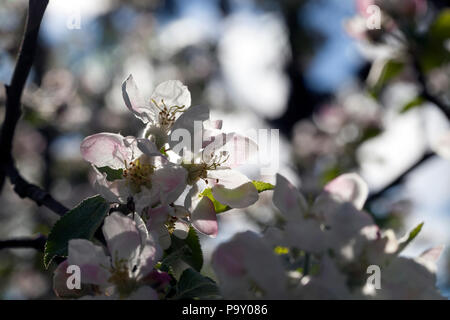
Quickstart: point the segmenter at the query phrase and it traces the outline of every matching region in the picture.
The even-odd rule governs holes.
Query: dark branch
[[[20,174],[15,166],[11,165],[7,169],[7,174],[9,177],[11,182],[14,186],[14,191],[22,198],[28,198],[34,201],[39,206],[43,205],[51,210],[61,216],[65,214],[69,209],[53,198],[49,193],[37,186],[26,181]]]
[[[38,235],[37,237],[31,238],[23,238],[6,240],[0,241],[0,250],[2,249],[13,248],[33,248],[37,250],[42,252],[44,251],[45,243],[47,239],[46,237],[42,235]]]
[[[386,186],[384,187],[380,190],[370,195],[369,196],[367,202],[369,204],[373,201],[378,199],[382,196],[383,196],[386,191],[395,186],[403,182],[406,177],[407,176],[413,171],[431,158],[435,156],[435,154],[433,153],[427,153],[410,167],[394,180]]]
[[[2,151],[0,158],[0,190],[2,189],[6,175],[14,186],[15,191],[21,198],[29,198],[37,203],[39,206],[44,205],[59,215],[63,215],[68,209],[53,198],[50,194],[39,187],[28,182],[21,176],[14,164],[12,153],[13,140],[17,124],[22,114],[21,107],[21,98],[24,87],[32,66],[36,50],[39,30],[43,17],[45,11],[48,4],[48,0],[29,0],[29,7],[25,31],[19,54],[10,85],[6,85],[6,111],[3,125],[0,134],[0,149]]]

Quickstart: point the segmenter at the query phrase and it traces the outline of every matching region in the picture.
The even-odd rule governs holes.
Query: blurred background
[[[429,156],[430,147],[449,126],[447,119],[434,105],[421,100],[421,107],[401,112],[421,91],[408,69],[392,78],[388,84],[380,83],[380,76],[373,85],[374,64],[391,48],[365,44],[349,35],[348,21],[357,14],[354,0],[275,1],[271,0],[96,0],[50,0],[41,29],[37,57],[23,97],[24,114],[16,132],[13,151],[19,169],[26,178],[48,190],[66,206],[72,207],[95,192],[92,187],[92,171],[79,154],[79,144],[85,136],[104,131],[136,136],[143,129],[140,122],[124,106],[120,88],[123,80],[132,73],[144,96],[149,96],[156,85],[168,79],[179,79],[190,88],[194,104],[208,104],[215,119],[224,119],[224,130],[243,132],[252,129],[279,129],[278,171],[297,184],[311,200],[327,182],[344,172],[358,171],[369,184],[372,195],[366,207],[382,228],[393,228],[400,237],[422,221],[426,223],[420,235],[404,254],[415,256],[430,247],[441,244],[450,245],[450,161],[436,156]],[[0,299],[41,299],[54,298],[51,281],[54,264],[48,272],[42,269],[42,254],[30,249],[0,250]],[[47,233],[58,217],[51,212],[17,196],[8,182],[0,196],[0,239]],[[0,0],[0,83],[9,83],[22,36],[28,0]],[[244,211],[232,210],[219,217],[219,235],[217,239],[201,238],[205,253],[209,254],[217,244],[244,230],[260,230],[272,221],[274,212],[269,193],[264,193],[258,203]],[[450,67],[449,63],[436,66],[426,75],[429,87],[449,105]],[[439,265],[438,284],[445,295],[450,296],[450,256],[448,248]],[[258,168],[244,166],[243,171],[252,178],[274,182],[274,176],[259,176]],[[445,1],[429,1],[428,15],[432,16],[443,10]],[[5,94],[3,85],[0,89],[0,115],[3,119]],[[399,176],[417,162],[421,163],[397,182]],[[215,277],[206,265],[205,273]]]

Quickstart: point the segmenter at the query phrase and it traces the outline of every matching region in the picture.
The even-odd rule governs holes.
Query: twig
[[[408,175],[413,171],[431,158],[435,156],[435,153],[429,152],[431,153],[427,153],[415,163],[410,167],[394,180],[380,190],[370,195],[369,196],[367,202],[369,204],[373,201],[379,198],[389,189],[401,183],[406,177]]]
[[[40,25],[42,21],[44,13],[48,4],[48,0],[29,0],[29,10],[28,10],[26,27],[19,54],[10,85],[6,85],[6,111],[3,125],[0,134],[0,149],[2,152],[0,156],[0,192],[4,184],[5,177],[8,176],[17,194],[23,198],[27,197],[36,202],[39,206],[44,205],[59,215],[63,215],[68,209],[53,198],[50,194],[39,187],[28,182],[21,176],[14,164],[12,153],[13,140],[17,124],[22,114],[21,107],[21,98],[23,90],[34,60]]]
[[[39,206],[43,205],[51,210],[57,214],[61,216],[65,214],[69,209],[56,200],[46,191],[35,185],[28,182],[21,176],[16,167],[10,165],[7,169],[7,174],[9,177],[11,182],[14,186],[14,191],[22,198],[28,198],[34,201]]]
[[[0,241],[0,250],[2,249],[13,248],[33,248],[37,250],[42,252],[44,251],[45,243],[47,238],[46,237],[42,235],[38,235],[37,237],[31,238],[20,238],[16,239],[4,240]]]

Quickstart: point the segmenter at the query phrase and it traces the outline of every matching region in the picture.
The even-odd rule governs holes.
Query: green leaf
[[[400,240],[399,246],[396,253],[398,254],[404,250],[407,246],[411,242],[416,238],[421,231],[424,224],[423,222],[422,222],[412,230],[409,232],[408,236],[401,241]]]
[[[385,86],[388,82],[397,76],[403,71],[405,64],[402,62],[393,60],[389,60],[384,66],[379,78],[374,86],[371,91],[374,96],[377,97],[381,91]]]
[[[220,299],[221,295],[216,283],[211,279],[202,275],[198,272],[190,268],[185,270],[182,274],[178,283],[176,287],[176,294],[174,299]]]
[[[84,200],[77,206],[60,218],[53,227],[48,237],[48,239],[45,245],[44,258],[44,264],[47,269],[52,259],[56,256],[67,257],[68,245],[69,240],[74,239],[92,239],[95,232],[101,224],[109,209],[109,204],[101,197],[98,195]]]
[[[180,239],[175,236],[171,235],[171,244],[170,248],[165,251],[164,257],[162,263],[161,270],[166,271],[170,270],[170,267],[174,266],[181,260],[189,265],[196,270],[200,271],[203,265],[203,254],[201,248],[200,242],[197,234],[195,230],[191,227],[189,231],[188,235],[186,239]]]
[[[416,97],[416,98],[412,100],[408,103],[401,109],[400,113],[405,113],[410,110],[416,107],[421,106],[424,102],[425,100],[421,97]]]
[[[102,173],[106,173],[107,177],[105,178],[109,181],[112,181],[120,179],[123,177],[123,170],[121,169],[113,169],[107,166],[103,167],[97,167],[98,170]]]
[[[225,205],[221,203],[215,199],[212,193],[212,189],[211,188],[207,188],[199,195],[208,197],[212,202],[213,202],[216,214],[222,213],[232,209],[232,208],[227,205]],[[260,181],[252,181],[253,184],[259,193],[270,190],[274,190],[275,186],[269,183],[264,182]]]
[[[420,62],[425,72],[429,71],[450,61],[450,52],[445,47],[445,41],[450,38],[450,9],[446,9],[441,11],[441,12],[432,24],[427,33],[425,39],[424,39],[418,43],[421,47]]]

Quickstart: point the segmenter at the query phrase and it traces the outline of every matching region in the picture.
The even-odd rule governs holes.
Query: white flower
[[[185,189],[187,174],[186,170],[179,166],[168,162],[159,152],[153,142],[144,138],[124,137],[119,134],[101,133],[84,138],[80,148],[83,158],[94,166],[97,174],[95,186],[98,192],[107,200],[113,203],[119,203],[126,204],[131,196],[135,204],[136,211],[140,213],[145,208],[160,203],[169,204],[175,201]],[[106,166],[115,169],[123,169],[123,177],[109,182],[106,173],[102,173],[97,169]]]
[[[143,221],[135,214],[135,220],[116,212],[105,218],[103,232],[108,248],[96,245],[86,239],[74,239],[69,241],[68,254],[68,259],[55,270],[55,291],[59,294],[64,294],[66,290],[66,283],[60,280],[65,278],[67,265],[77,265],[81,271],[81,283],[87,285],[93,285],[97,288],[93,291],[102,296],[110,296],[116,298],[132,298],[134,294],[141,292],[136,298],[157,299],[156,293],[151,287],[145,286],[145,280],[154,270],[154,266],[162,256],[162,252],[158,244],[147,230]],[[146,297],[142,297],[141,293],[146,293]]]

